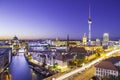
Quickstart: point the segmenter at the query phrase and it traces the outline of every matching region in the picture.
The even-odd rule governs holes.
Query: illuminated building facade
[[[109,34],[108,33],[104,33],[103,36],[103,42],[108,42],[109,40]]]
[[[109,39],[109,34],[108,33],[104,33],[103,36],[103,41],[102,45],[104,46],[108,46],[109,44],[108,45]]]
[[[88,33],[88,45],[91,45],[91,27],[92,21],[90,11],[90,4],[89,6],[89,11],[88,24],[88,28],[89,26]]]
[[[67,40],[57,40],[56,42],[56,40],[52,42],[52,45],[55,46],[66,46],[67,44]],[[81,44],[80,40],[69,40],[69,46],[76,46]]]
[[[119,72],[120,66],[120,57],[119,56],[117,57],[112,57],[108,59],[101,62],[95,66],[95,75],[101,78],[102,77],[108,77],[112,76],[117,77],[119,75],[120,71]]]
[[[10,48],[0,48],[0,73],[6,68],[11,61],[11,57],[12,49]]]
[[[87,45],[87,37],[84,33],[84,36],[82,38],[82,45]]]
[[[96,45],[99,46],[101,45],[101,43],[100,39],[96,39]]]
[[[12,52],[15,56],[16,55],[19,49],[19,45],[20,47],[19,42],[19,41],[17,36],[14,36],[12,40]]]

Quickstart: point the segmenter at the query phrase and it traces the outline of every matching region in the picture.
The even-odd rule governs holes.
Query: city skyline
[[[56,0],[58,1],[52,0],[39,0],[41,1],[36,0],[26,1],[28,0],[22,1],[24,0],[19,1],[14,0],[10,1],[4,0],[6,1],[1,0],[0,3],[0,25],[1,29],[0,34],[0,38],[8,38],[10,39],[16,35],[17,36],[22,39],[30,39],[34,38],[35,39],[50,38],[55,39],[56,37],[64,39],[66,39],[67,34],[71,35],[70,36],[70,39],[81,39],[85,32],[86,33],[88,37],[88,26],[89,2],[91,5],[91,13],[92,21],[93,21],[91,30],[92,38],[102,38],[104,32],[105,33],[109,33],[111,39],[112,38],[113,39],[120,38],[119,35],[120,35],[119,30],[120,11],[119,9],[120,5],[120,1],[116,0],[109,0],[109,3],[108,1],[100,0],[94,1],[96,0],[85,0],[87,1],[81,0],[75,0],[74,2],[71,0]]]

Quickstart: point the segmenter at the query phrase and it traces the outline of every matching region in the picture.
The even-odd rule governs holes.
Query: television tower
[[[88,32],[89,30],[88,35],[88,45],[91,45],[91,25],[92,23],[91,16],[90,12],[91,14],[90,9],[90,3],[89,5],[89,11],[88,24],[89,29]]]

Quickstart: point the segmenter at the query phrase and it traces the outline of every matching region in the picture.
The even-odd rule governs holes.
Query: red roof
[[[112,57],[105,60],[101,62],[94,67],[97,67],[107,69],[115,70],[119,70],[120,68],[119,69],[120,66],[118,66],[114,65],[120,61],[120,56],[116,56],[118,57]]]
[[[66,55],[60,55],[55,57],[57,60],[66,61],[72,60],[74,57],[74,55],[68,54]]]
[[[70,52],[75,52],[82,53],[86,53],[88,52],[84,49],[86,48],[80,47],[81,48],[75,47],[71,47],[70,50]]]
[[[115,70],[117,70],[116,66],[110,62],[108,61],[102,61],[102,62],[96,65],[95,67],[106,69]]]

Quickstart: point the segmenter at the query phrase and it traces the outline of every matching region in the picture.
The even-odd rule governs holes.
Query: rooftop
[[[108,61],[112,63],[113,64],[114,64],[120,61],[120,56],[116,56],[118,57],[112,57],[105,60],[106,61]]]
[[[67,54],[65,55],[61,55],[54,57],[58,60],[65,61],[68,61],[74,58],[74,55],[72,54]]]
[[[108,61],[102,61],[102,62],[95,66],[96,67],[107,69],[113,70],[117,70],[117,67],[116,69],[115,65]]]
[[[18,40],[18,38],[19,37],[15,36],[14,35],[13,40]]]
[[[104,68],[105,69],[118,70],[118,68],[119,66],[114,65],[120,61],[120,56],[116,56],[118,57],[112,57],[105,60],[96,65],[95,67]]]
[[[8,53],[9,50],[11,50],[11,48],[0,48],[0,56],[4,54]]]
[[[81,48],[77,47],[71,47],[70,50],[70,52],[74,52],[83,53],[87,53],[87,52],[84,47],[79,47]]]

